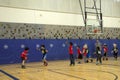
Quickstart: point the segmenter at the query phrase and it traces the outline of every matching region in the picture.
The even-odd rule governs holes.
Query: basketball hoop
[[[87,19],[87,23],[86,28],[87,34],[102,34],[102,30],[101,26],[99,22],[101,21],[97,19]]]
[[[100,31],[101,30],[95,29],[94,29],[93,33],[99,33]]]
[[[94,33],[97,33],[99,31],[96,29],[95,28]]]

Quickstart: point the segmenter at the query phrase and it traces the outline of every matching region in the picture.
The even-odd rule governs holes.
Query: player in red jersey
[[[82,57],[83,59],[82,54],[82,53],[80,49],[80,46],[77,46],[77,51],[78,57],[77,55],[78,60],[78,64],[82,63],[81,62]]]
[[[69,44],[69,49],[70,61],[70,66],[73,65],[75,65],[75,62],[73,52],[73,43],[71,41]]]
[[[104,44],[103,49],[104,53],[103,58],[103,60],[108,60],[107,56],[108,52],[108,48],[106,44]]]
[[[22,63],[21,68],[23,68],[24,70],[25,66],[25,61],[27,60],[27,56],[29,48],[27,46],[21,54]]]

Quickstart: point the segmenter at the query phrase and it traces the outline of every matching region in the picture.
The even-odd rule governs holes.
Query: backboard
[[[102,27],[100,24],[101,23],[100,20],[96,19],[87,19],[86,22],[86,28],[87,34],[102,34],[102,30],[103,32]]]

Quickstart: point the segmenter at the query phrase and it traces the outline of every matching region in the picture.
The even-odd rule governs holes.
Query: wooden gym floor
[[[28,67],[25,69],[21,69],[21,68],[20,64],[1,65],[0,66],[0,80],[120,80],[120,59],[119,59],[116,61],[112,58],[107,61],[103,61],[103,64],[101,65],[96,65],[95,63],[95,59],[93,63],[87,63],[77,64],[77,61],[75,66],[69,66],[69,62],[68,60],[66,61],[50,61],[48,66],[47,67],[43,66],[42,67],[42,62],[27,63],[26,66]]]

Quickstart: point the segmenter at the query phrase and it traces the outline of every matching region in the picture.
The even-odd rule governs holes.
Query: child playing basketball
[[[96,47],[96,54],[97,58],[96,61],[96,65],[100,64],[98,63],[102,64],[102,63],[101,57],[102,58],[100,47]]]
[[[21,54],[22,63],[21,68],[25,69],[26,68],[25,65],[25,61],[27,60],[27,56],[29,48],[27,46]]]
[[[83,55],[84,61],[86,64],[87,60],[88,47],[86,43],[83,47]]]
[[[112,52],[115,59],[117,60],[118,55],[118,51],[117,44],[114,43],[113,46]]]
[[[43,54],[42,59],[44,66],[47,66],[48,64],[47,60],[46,59],[48,50],[45,48],[45,45],[41,45],[41,47],[37,49],[40,50],[42,54]]]
[[[104,53],[103,58],[103,60],[108,60],[107,56],[108,52],[108,48],[106,44],[104,44],[103,49]]]
[[[93,62],[93,60],[89,51],[88,49],[88,52],[86,56],[87,58],[87,62],[86,60],[87,64],[89,62]]]
[[[69,50],[70,62],[70,66],[74,65],[73,66],[76,64],[75,63],[73,52],[73,43],[71,41],[69,44]]]
[[[82,63],[81,62],[82,57],[83,59],[82,54],[82,53],[80,49],[80,46],[77,46],[77,50],[78,56],[77,55],[78,60],[78,64]]]

